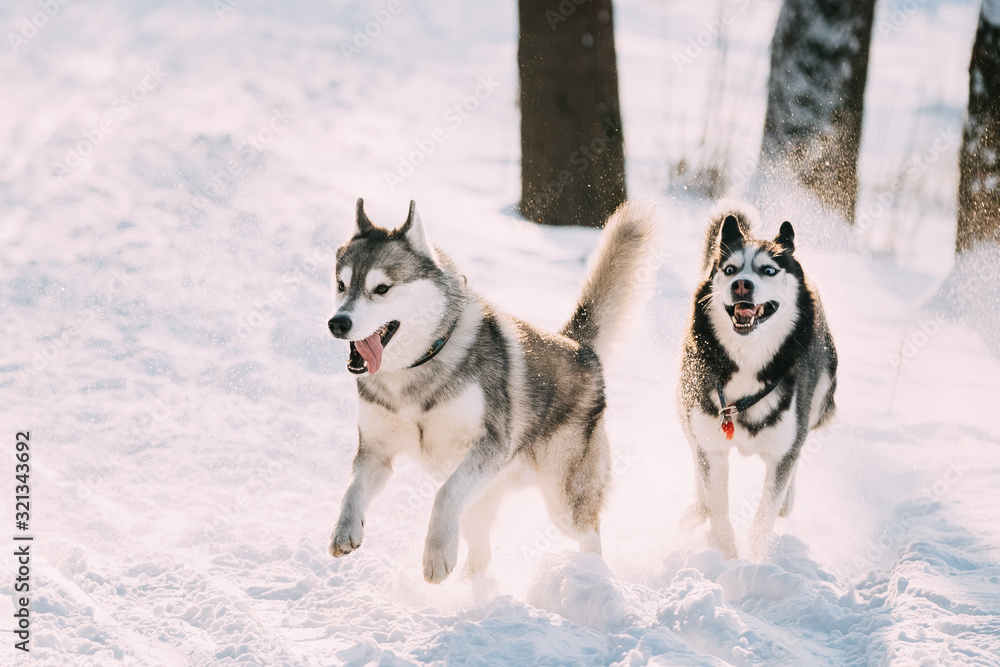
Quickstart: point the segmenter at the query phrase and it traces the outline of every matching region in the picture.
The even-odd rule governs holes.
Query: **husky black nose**
[[[328,325],[331,332],[335,337],[342,338],[346,336],[352,327],[352,322],[350,318],[347,314],[338,314],[329,320]]]
[[[754,287],[753,283],[748,280],[742,279],[738,279],[732,285],[732,291],[735,297],[748,300],[751,299]]]

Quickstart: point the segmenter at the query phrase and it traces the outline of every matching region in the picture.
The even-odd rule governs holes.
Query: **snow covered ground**
[[[596,231],[538,228],[506,214],[519,191],[515,2],[142,1],[9,1],[0,10],[6,50],[0,49],[0,296],[4,350],[0,363],[5,482],[0,485],[1,540],[14,536],[14,433],[31,432],[31,659],[35,664],[248,665],[561,664],[1000,665],[1000,440],[995,431],[1000,371],[997,256],[984,252],[951,273],[957,152],[977,5],[970,0],[879,4],[862,157],[861,225],[849,232],[790,195],[769,201],[768,232],[787,214],[796,225],[804,265],[820,288],[841,356],[837,420],[806,446],[794,516],[780,521],[772,562],[726,561],[706,546],[706,532],[682,533],[677,521],[692,492],[692,464],[672,406],[680,340],[697,276],[697,253],[709,204],[670,173],[677,162],[729,156],[735,192],[747,185],[763,119],[768,45],[779,5],[775,0],[735,1],[725,31],[726,77],[713,85],[717,5],[647,0],[616,1],[617,35],[631,195],[656,200],[664,238],[655,296],[634,338],[607,366],[615,490],[604,518],[604,559],[578,554],[548,521],[536,492],[526,491],[505,502],[494,530],[495,557],[487,580],[424,584],[419,560],[435,487],[414,465],[403,461],[370,512],[364,548],[338,561],[325,553],[356,443],[356,398],[343,347],[325,332],[333,251],[347,234],[355,198],[362,195],[375,222],[398,225],[415,197],[434,240],[466,270],[471,285],[514,314],[554,328],[569,314]],[[29,658],[13,648],[15,559],[12,540],[0,552],[0,664],[20,664]],[[735,459],[731,508],[742,550],[763,468],[752,459]]]

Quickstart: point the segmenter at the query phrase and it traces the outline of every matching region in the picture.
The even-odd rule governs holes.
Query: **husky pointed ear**
[[[795,236],[792,224],[788,221],[784,221],[780,227],[778,236],[774,240],[775,243],[784,248],[791,254],[794,250],[794,240]]]
[[[723,222],[720,232],[719,241],[720,248],[725,248],[734,249],[742,246],[744,242],[744,236],[736,217],[732,215],[728,215]]]
[[[411,200],[407,220],[401,228],[402,233],[413,249],[431,258],[432,260],[437,261],[437,255],[427,238],[423,223],[417,210],[415,200]]]
[[[374,226],[364,211],[363,198],[358,198],[356,206],[356,215],[355,226],[353,232],[352,237],[363,236],[370,232]]]

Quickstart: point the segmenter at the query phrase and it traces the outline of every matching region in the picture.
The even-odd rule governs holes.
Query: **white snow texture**
[[[398,226],[415,198],[432,241],[452,256],[473,287],[507,311],[554,330],[570,315],[597,231],[541,228],[507,213],[519,195],[516,2],[351,2],[12,0],[1,6],[3,94],[0,98],[0,247],[2,466],[0,552],[0,665],[569,665],[1000,665],[1000,440],[997,435],[1000,357],[996,251],[981,247],[951,274],[960,129],[967,95],[969,50],[980,8],[973,0],[879,3],[871,58],[857,227],[830,219],[792,188],[746,193],[761,137],[770,40],[779,1],[728,2],[720,42],[717,4],[619,0],[615,12],[630,195],[655,201],[661,240],[649,307],[605,364],[614,484],[602,519],[603,557],[582,553],[549,522],[540,493],[515,492],[498,511],[489,573],[473,583],[455,573],[440,587],[423,582],[420,555],[438,482],[404,459],[368,512],[363,547],[340,560],[325,553],[357,445],[355,385],[346,368],[347,348],[326,331],[335,249],[350,232],[355,198],[362,196],[375,223]],[[760,493],[763,465],[734,455],[730,502],[741,558],[728,561],[708,546],[706,527],[683,533],[678,522],[693,493],[693,463],[673,407],[680,346],[699,272],[699,250],[710,205],[671,174],[680,158],[697,167],[713,155],[728,158],[733,195],[756,199],[766,235],[792,220],[800,259],[821,293],[840,356],[837,419],[810,438],[801,458],[795,512],[778,522],[773,556],[763,563],[747,560],[746,532]],[[15,650],[14,434],[30,430],[31,652]]]

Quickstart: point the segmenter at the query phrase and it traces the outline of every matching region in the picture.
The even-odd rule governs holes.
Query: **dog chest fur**
[[[439,403],[425,412],[419,405],[409,404],[394,412],[375,404],[364,401],[359,402],[358,424],[364,439],[380,449],[389,458],[397,454],[407,454],[436,477],[449,474],[468,452],[471,445],[484,434],[484,401],[480,385],[472,383],[456,396]]]
[[[735,446],[743,456],[758,455],[779,459],[790,449],[795,439],[796,427],[796,400],[793,396],[791,407],[781,413],[781,417],[772,425],[765,428],[754,434],[744,428],[737,426],[732,440],[727,440],[720,426],[721,418],[716,415],[708,415],[699,408],[695,408],[690,415],[690,428],[699,445],[707,451],[726,451]],[[751,419],[763,418],[770,414],[779,399],[775,397],[769,396],[743,414]]]

